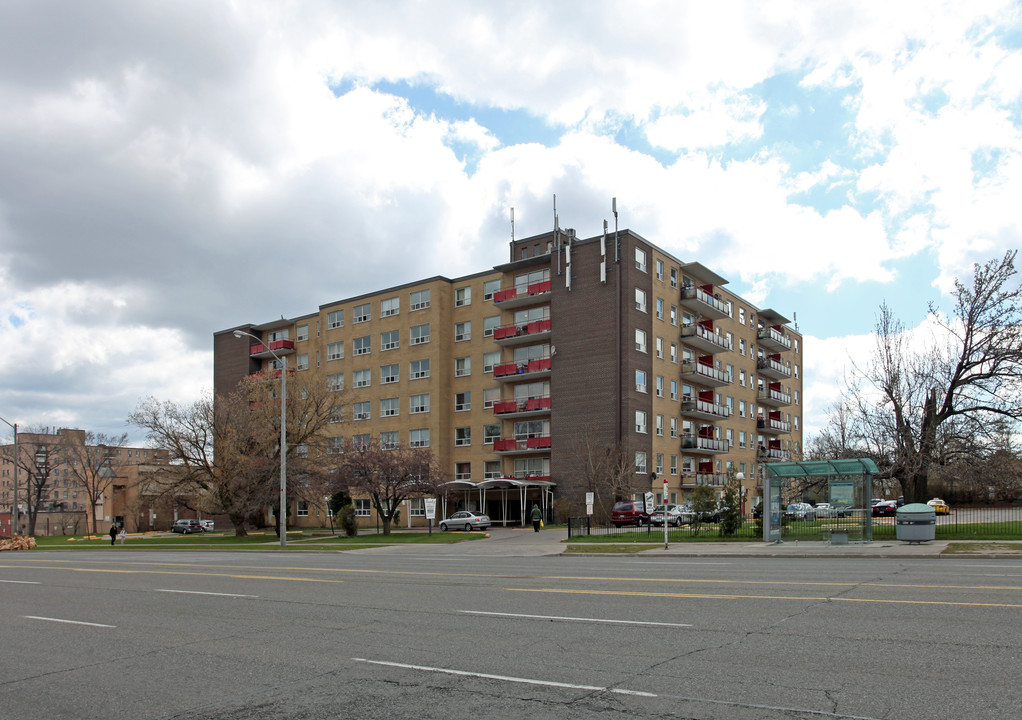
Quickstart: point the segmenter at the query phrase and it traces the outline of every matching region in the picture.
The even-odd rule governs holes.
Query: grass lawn
[[[288,532],[287,551],[337,551],[407,544],[443,544],[482,539],[487,535],[481,532],[422,532],[401,531],[386,535],[373,533],[350,537],[325,533]],[[254,550],[267,551],[280,550],[279,538],[274,532],[254,533],[241,537],[228,533],[188,534],[152,533],[129,535],[124,545],[118,540],[112,549],[163,549],[184,550],[195,549]],[[109,536],[87,536],[68,536],[36,537],[38,549],[82,550],[110,547]]]

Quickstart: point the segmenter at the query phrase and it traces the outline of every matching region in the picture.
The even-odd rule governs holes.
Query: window
[[[342,391],[344,388],[344,373],[339,373],[337,374],[332,374],[327,376],[328,391]]]
[[[353,339],[353,355],[357,356],[371,353],[371,336],[364,336]]]
[[[500,316],[493,316],[491,317],[484,318],[484,324],[483,337],[492,337],[495,329],[500,325]]]
[[[427,343],[430,341],[430,326],[428,323],[425,324],[414,326],[410,328],[410,344],[415,345]]]
[[[673,416],[670,420],[670,435],[673,439],[678,437],[678,419]]]
[[[309,364],[309,357],[307,353],[305,354],[300,354],[296,356],[296,370],[308,370]]]
[[[647,415],[645,411],[635,411],[635,430],[637,433],[646,434],[647,430]]]
[[[739,400],[739,417],[746,417],[746,402],[742,400]]]
[[[413,414],[430,412],[430,395],[427,393],[425,394],[412,395],[410,399],[410,413]]]
[[[366,369],[353,371],[353,387],[358,388],[371,386],[371,375],[370,370]]]
[[[430,375],[430,359],[426,359],[411,361],[410,366],[410,375],[411,379],[415,379],[428,378]]]
[[[640,329],[635,329],[635,349],[643,353],[647,352],[646,337],[646,332]]]
[[[409,446],[415,448],[429,447],[430,442],[429,435],[430,431],[429,428],[422,428],[420,429],[414,429],[410,431],[409,440]]]
[[[746,371],[743,369],[739,369],[739,383],[742,387],[746,387]]]
[[[746,321],[745,318],[746,313],[745,308],[741,307],[739,309],[739,324],[744,326]]]
[[[455,306],[458,307],[466,306],[471,304],[471,287],[463,287],[455,290]]]
[[[655,431],[657,436],[664,436],[664,416],[658,413],[655,417]]]
[[[501,434],[501,424],[490,424],[488,425],[484,425],[483,445],[492,445],[495,439],[499,438]]]
[[[380,311],[381,317],[387,317],[399,314],[400,310],[400,301],[399,297],[393,297],[391,298],[380,300]]]
[[[799,340],[795,338],[794,343],[794,350],[795,354],[799,354]]]
[[[660,320],[664,320],[664,302],[662,298],[656,298],[656,318]]]
[[[399,382],[399,364],[395,363],[386,365],[380,367],[380,380],[381,384],[387,384]]]
[[[657,397],[664,397],[664,380],[663,376],[658,375],[655,379],[655,392]]]
[[[430,289],[413,292],[410,295],[410,309],[413,311],[423,309],[430,307]]]
[[[744,338],[739,338],[739,351],[742,356],[746,356],[746,342]]]
[[[728,448],[731,449],[734,447],[734,431],[730,428],[726,428],[726,440],[728,444]]]
[[[308,325],[297,325],[296,340],[299,341],[304,341],[308,340]]]
[[[646,453],[642,451],[637,451],[635,454],[635,472],[638,473],[645,474],[647,465],[646,464]]]
[[[795,363],[792,367],[793,367],[793,374],[795,379],[798,379],[800,377],[800,373],[799,364]]]
[[[671,362],[676,363],[678,362],[677,345],[676,343],[670,343],[670,358]]]
[[[371,515],[371,501],[368,499],[355,499],[353,502],[355,509],[355,516],[363,516],[367,517]]]
[[[502,474],[501,475],[500,461],[486,461],[484,464],[484,479],[491,479],[500,478]]]
[[[799,406],[800,402],[800,391],[795,389],[794,394],[794,404]]]
[[[746,441],[746,431],[739,431],[739,448],[747,448]]]
[[[675,401],[678,399],[677,390],[677,381],[672,379],[670,382],[670,398]]]
[[[645,313],[646,311],[646,292],[636,287],[635,292],[635,309]]]
[[[460,462],[455,464],[455,480],[471,480],[471,462]]]
[[[371,318],[371,307],[369,303],[365,303],[357,306],[353,309],[353,323],[357,324],[369,321]]]
[[[344,406],[340,405],[336,405],[330,407],[329,423],[336,423],[344,421]]]
[[[483,407],[488,409],[493,407],[496,402],[500,401],[501,393],[500,388],[488,388],[483,391]]]
[[[658,280],[663,281],[664,277],[664,264],[662,260],[657,259],[655,262],[655,275]]]
[[[655,471],[658,476],[663,475],[664,469],[664,455],[661,453],[657,453],[655,457]]]
[[[471,410],[471,392],[455,393],[455,410],[460,411]]]
[[[677,306],[671,304],[670,309],[669,321],[670,319],[671,324],[677,326],[677,321],[678,317]]]
[[[647,256],[645,251],[637,247],[635,249],[635,267],[642,272],[647,272]]]
[[[655,337],[655,354],[658,359],[663,359],[664,355],[664,340],[660,337]]]
[[[799,415],[798,417],[797,415],[793,417],[793,426],[796,431],[800,429],[800,422]]]
[[[455,341],[457,342],[469,340],[471,337],[471,321],[466,321],[455,324]]]
[[[677,269],[672,267],[670,270],[670,286],[673,288],[677,288]]]
[[[380,413],[381,417],[388,417],[397,416],[399,413],[399,398],[386,398],[380,400]]]
[[[639,370],[635,370],[635,378],[636,390],[643,393],[647,392],[647,382],[646,375],[645,371]]]
[[[467,446],[471,445],[471,427],[459,427],[455,429],[455,446]]]
[[[399,445],[399,433],[396,431],[385,431],[380,433],[380,448],[383,450],[390,450],[397,449]]]
[[[500,363],[501,359],[501,355],[500,351],[493,352],[484,354],[483,367],[484,373],[492,373],[495,365]]]
[[[358,434],[353,436],[352,441],[352,449],[357,452],[366,450],[370,447],[371,441],[371,435],[367,433],[363,434]]]
[[[340,328],[344,326],[344,310],[337,310],[328,313],[327,318],[327,325],[328,329]]]
[[[677,455],[670,455],[670,475],[678,475],[678,460]]]
[[[381,341],[380,343],[381,351],[385,351],[395,349],[399,347],[399,330],[394,330],[381,333]]]
[[[492,300],[494,293],[500,290],[501,284],[500,278],[493,280],[485,281],[483,288],[484,295],[482,300],[487,301]]]
[[[461,377],[471,375],[471,357],[464,357],[455,359],[455,377]]]
[[[730,364],[726,364],[726,369],[725,371],[728,382],[733,382],[734,374],[734,370],[733,365],[729,363]]]
[[[309,513],[308,512],[308,505],[307,501],[299,500],[296,505],[296,515],[299,517],[307,517]]]
[[[327,450],[327,454],[342,454],[344,451],[344,437],[331,437],[328,439]]]
[[[352,404],[353,412],[353,420],[367,420],[371,418],[370,401],[363,401],[361,402],[357,402]]]
[[[344,357],[344,342],[339,342],[329,343],[327,346],[327,361],[331,361],[345,358]]]

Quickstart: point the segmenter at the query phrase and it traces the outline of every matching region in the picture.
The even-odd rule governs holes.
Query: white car
[[[829,503],[821,502],[822,503],[817,503],[814,509],[816,517],[821,518],[831,518],[838,517],[838,510]]]
[[[205,532],[212,532],[214,529],[214,520],[199,520],[200,524]]]
[[[453,530],[463,530],[467,532],[474,530],[479,530],[489,528],[491,524],[489,516],[481,513],[470,511],[458,511],[448,518],[440,522],[440,527],[442,531]]]
[[[668,505],[667,519],[668,525],[678,527],[684,524],[690,524],[694,518],[694,513],[685,506],[681,505]],[[654,526],[663,526],[664,520],[664,506],[660,505],[655,507],[650,516],[650,523]]]

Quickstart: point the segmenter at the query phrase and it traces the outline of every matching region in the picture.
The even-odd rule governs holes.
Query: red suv
[[[622,501],[616,503],[612,510],[611,517],[611,521],[614,526],[619,528],[623,525],[634,525],[638,527],[645,523],[649,523],[649,514],[645,511],[643,502],[637,501]]]

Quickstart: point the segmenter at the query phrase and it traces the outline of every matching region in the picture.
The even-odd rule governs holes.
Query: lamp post
[[[18,483],[18,461],[19,457],[18,450],[18,432],[17,423],[11,423],[0,417],[3,422],[13,429],[13,451],[14,463],[13,494],[11,508],[11,536],[13,537],[18,534],[18,507],[17,503]]]
[[[332,512],[330,506],[330,496],[324,497],[326,505],[326,512],[328,516],[330,524],[331,531],[331,535],[334,536],[334,531],[332,519],[333,517]]]
[[[281,365],[281,407],[280,430],[280,492],[278,517],[280,534],[280,548],[286,548],[286,460],[286,413],[287,391],[286,387],[287,365],[287,356],[280,357],[271,349],[268,343],[263,345],[267,350]],[[235,337],[240,338],[246,336],[263,344],[261,339],[250,333],[239,330],[233,332]]]

